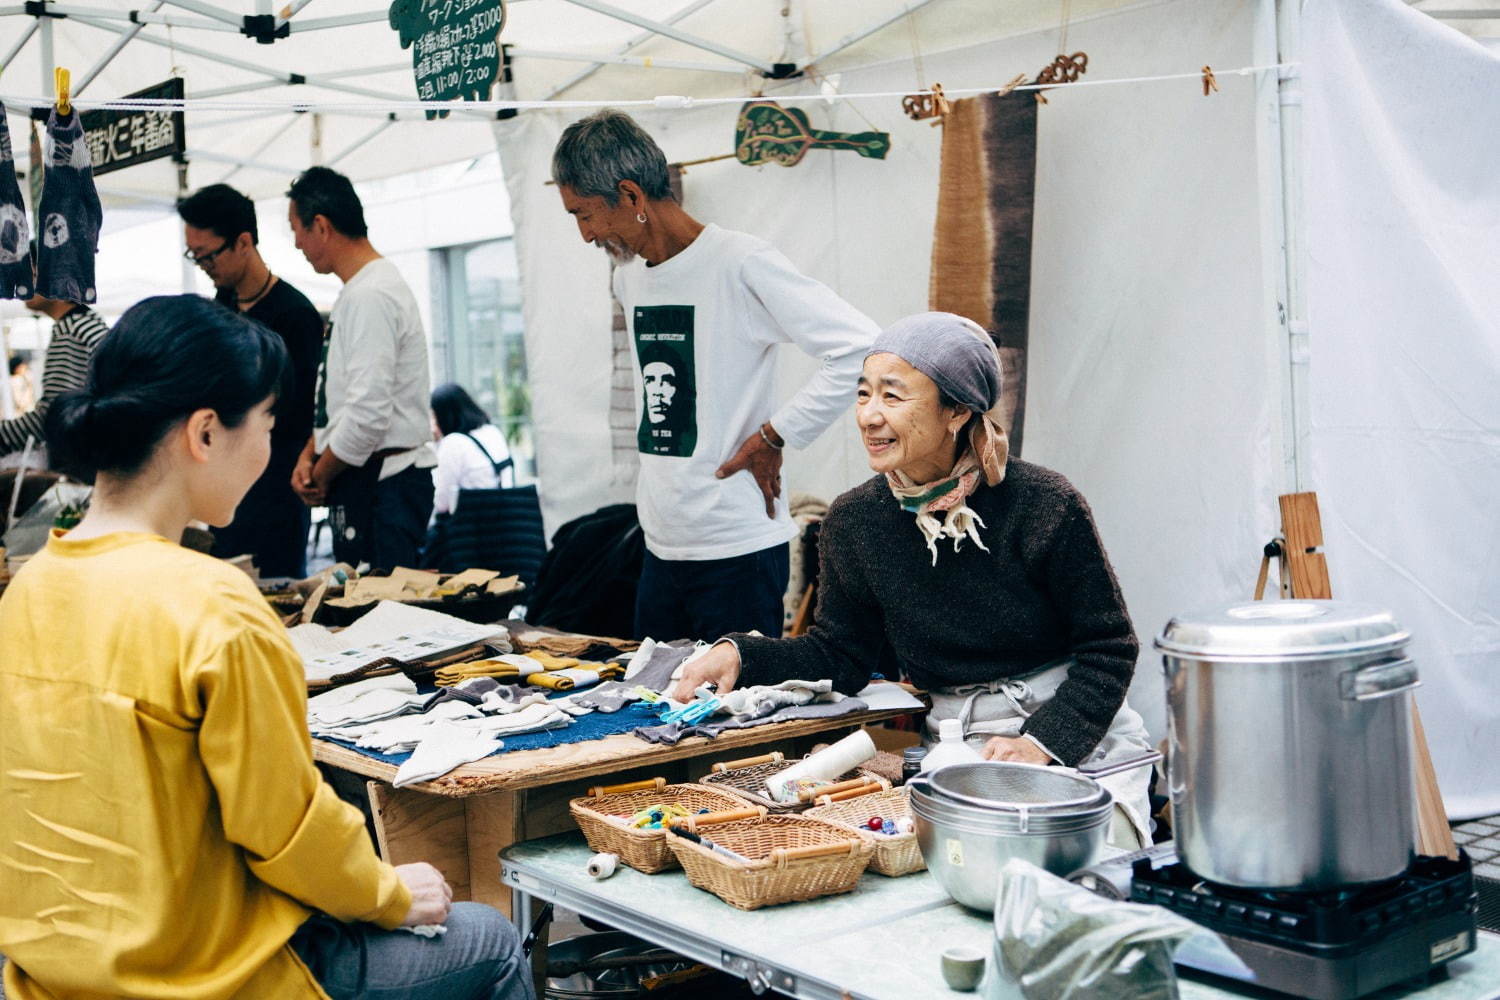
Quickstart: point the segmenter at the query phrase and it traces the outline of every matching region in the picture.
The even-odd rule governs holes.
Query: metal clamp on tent
[[[289,37],[291,32],[290,21],[285,21],[278,26],[276,16],[271,14],[244,15],[241,33],[261,44],[272,44],[276,39]]]

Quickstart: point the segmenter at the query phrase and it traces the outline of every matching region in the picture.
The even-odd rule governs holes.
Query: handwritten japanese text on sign
[[[498,35],[505,22],[504,0],[394,0],[389,9],[389,23],[399,34],[402,47],[412,49],[413,69],[417,94],[420,100],[487,100],[500,75],[501,63]],[[428,112],[428,117],[438,114],[445,112]]]

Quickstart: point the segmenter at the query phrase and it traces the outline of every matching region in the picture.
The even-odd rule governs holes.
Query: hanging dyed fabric
[[[76,109],[61,116],[54,107],[47,124],[46,174],[41,201],[38,240],[38,294],[51,299],[79,303],[96,302],[95,261],[103,210],[94,184],[88,147]]]
[[[30,228],[15,169],[12,142],[5,114],[0,110],[0,298],[28,299],[33,296],[34,278],[29,246]]]
[[[1008,433],[1010,454],[1020,457],[1024,426],[1029,303],[1037,139],[1037,102],[1026,92],[987,95],[952,102],[944,119],[938,203],[932,254],[928,308],[967,317],[989,331],[1002,361],[1002,422]]]

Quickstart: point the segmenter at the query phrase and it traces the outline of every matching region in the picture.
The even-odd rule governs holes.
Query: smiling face
[[[564,209],[575,218],[581,236],[585,241],[605,249],[617,262],[626,262],[641,252],[638,244],[644,234],[644,225],[636,220],[637,209],[629,205],[626,198],[622,197],[611,207],[605,198],[597,196],[580,196],[571,187],[559,186]]]
[[[895,354],[881,353],[867,357],[858,383],[856,417],[872,471],[885,474],[899,470],[916,483],[928,483],[948,475],[958,454],[955,434],[968,421],[969,411],[963,407],[943,407],[937,383]]]

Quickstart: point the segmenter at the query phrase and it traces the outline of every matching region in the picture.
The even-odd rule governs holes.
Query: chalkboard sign
[[[501,74],[502,58],[497,37],[505,22],[504,0],[394,0],[389,9],[389,25],[398,32],[402,48],[411,48],[417,96],[423,101],[486,100]],[[448,111],[428,111],[427,117],[446,116]]]
[[[788,166],[796,165],[811,148],[852,150],[867,158],[884,159],[890,147],[890,134],[880,132],[840,133],[812,128],[807,114],[800,107],[785,108],[769,100],[749,102],[743,105],[736,123],[735,156],[742,164],[754,166],[772,163]]]
[[[164,157],[181,154],[185,148],[184,113],[180,110],[100,110],[83,111],[79,115],[95,176]],[[185,86],[180,77],[126,96],[126,100],[138,98],[182,100]]]

